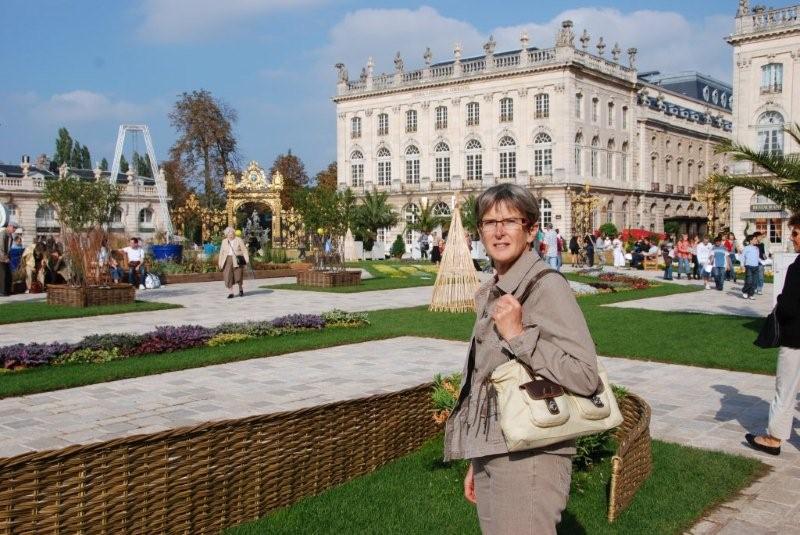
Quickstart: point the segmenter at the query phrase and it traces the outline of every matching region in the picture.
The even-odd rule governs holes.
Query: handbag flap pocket
[[[578,412],[582,417],[588,420],[599,420],[604,419],[610,416],[612,409],[612,401],[609,396],[613,396],[613,392],[608,383],[607,377],[604,371],[600,371],[599,374],[601,381],[599,386],[595,393],[589,396],[581,396],[574,394],[571,397]]]
[[[535,426],[543,428],[558,426],[564,424],[570,418],[569,406],[562,387],[544,379],[537,379],[519,386],[520,390],[524,390],[523,396],[528,407],[531,420]],[[545,393],[557,394],[553,396],[546,396]],[[545,383],[540,385],[535,383]]]
[[[522,390],[525,390],[530,397],[535,400],[541,400],[547,398],[552,398],[564,395],[564,390],[562,386],[546,379],[541,379],[539,380],[534,380],[523,384],[518,387]]]

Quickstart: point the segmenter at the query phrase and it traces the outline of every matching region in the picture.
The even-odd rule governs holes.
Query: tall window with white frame
[[[657,167],[658,155],[655,153],[651,155],[651,170],[650,168],[651,182],[653,185],[658,183],[657,171]]]
[[[771,63],[764,65],[761,69],[762,73],[761,90],[762,93],[778,93],[782,92],[783,66],[781,63]]]
[[[545,198],[541,198],[539,202],[540,206],[540,226],[543,227],[548,224],[552,224],[552,205],[550,201]]]
[[[410,203],[405,206],[404,211],[405,220],[407,229],[404,235],[406,246],[412,246],[417,236],[416,231],[412,231],[409,227],[418,222],[420,207],[414,203]]]
[[[406,133],[417,133],[417,114],[416,110],[406,110]]]
[[[575,138],[574,147],[574,164],[576,175],[578,177],[583,173],[582,166],[582,152],[583,138],[582,134],[578,133]]]
[[[381,136],[388,135],[389,131],[389,117],[387,113],[382,113],[377,116],[378,124],[378,135]]]
[[[362,132],[361,117],[353,117],[351,120],[351,138],[356,139],[361,138]]]
[[[405,180],[407,184],[419,184],[420,174],[420,152],[417,146],[411,145],[405,150],[405,169],[406,173]]]
[[[583,96],[580,92],[575,95],[575,115],[577,119],[583,119]]]
[[[627,129],[628,127],[628,108],[627,106],[623,106],[621,112],[621,123],[622,129]]]
[[[448,120],[448,111],[446,106],[439,106],[435,108],[435,128],[439,130],[447,128]]]
[[[689,188],[691,188],[692,182],[692,177],[694,160],[689,160],[687,161],[686,182],[687,189],[686,193],[689,193]]]
[[[599,163],[598,161],[599,153],[598,155],[599,147],[599,139],[596,135],[591,141],[590,162],[590,176],[595,179],[598,175],[598,167]]]
[[[535,103],[535,118],[540,119],[549,117],[549,94],[545,93],[541,93],[534,96]]]
[[[593,97],[591,104],[591,108],[592,112],[591,117],[592,122],[596,124],[599,122],[599,100],[597,97]]]
[[[516,144],[513,138],[509,136],[505,136],[499,140],[499,178],[516,178]]]
[[[466,126],[478,126],[480,122],[479,115],[480,106],[478,102],[469,102],[466,107]]]
[[[364,186],[364,159],[361,151],[353,151],[350,158],[351,166],[351,186],[355,188],[360,188]]]
[[[500,100],[500,122],[509,122],[513,121],[513,99],[509,97],[505,97]]]
[[[605,177],[610,180],[614,180],[614,164],[615,146],[615,142],[612,138],[607,142],[606,161]]]
[[[381,147],[377,153],[377,182],[378,186],[389,186],[391,183],[391,155],[389,150],[385,147]]]
[[[465,149],[466,155],[466,180],[471,181],[475,181],[482,180],[482,145],[477,139],[472,139],[467,142]]]
[[[683,173],[683,158],[678,158],[675,165],[676,171],[676,179],[675,184],[679,187],[684,185],[683,182],[684,178]]]
[[[621,181],[626,182],[628,179],[628,142],[623,142],[621,147],[620,166],[620,174]]]
[[[767,111],[760,116],[757,122],[758,136],[758,145],[761,152],[766,152],[770,154],[782,154],[784,142],[784,119],[782,115],[776,111]]]
[[[552,139],[546,132],[539,132],[534,139],[534,176],[543,176],[552,174]]]
[[[614,104],[613,102],[609,102],[607,105],[607,125],[610,129],[614,127],[614,113],[615,109]]]
[[[672,185],[672,157],[668,155],[665,159],[665,165],[664,176],[666,185]]]
[[[435,157],[435,181],[441,183],[450,181],[450,150],[448,144],[442,141],[437,144],[434,149]]]

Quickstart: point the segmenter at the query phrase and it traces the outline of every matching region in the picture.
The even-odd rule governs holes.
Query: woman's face
[[[800,226],[794,226],[796,227],[791,227],[790,232],[791,240],[794,247],[794,251],[797,253],[800,253]]]
[[[528,226],[526,217],[515,208],[503,203],[498,203],[493,206],[482,215],[482,222],[481,238],[488,255],[492,258],[499,273],[503,273],[524,253],[529,250],[530,245],[535,239],[538,229],[538,225]],[[487,221],[498,221],[496,225],[482,225]],[[504,224],[500,224],[500,220],[513,220],[514,223],[508,221]]]
[[[235,232],[232,230],[228,230],[225,234],[227,239],[233,239],[235,236]]]

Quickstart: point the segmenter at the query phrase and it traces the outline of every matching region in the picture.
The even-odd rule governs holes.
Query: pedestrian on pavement
[[[754,299],[760,263],[759,261],[758,236],[754,235],[748,239],[749,243],[743,250],[743,262],[745,269],[745,282],[742,291],[742,297],[746,299]]]
[[[594,241],[591,236],[592,235],[587,234],[584,238],[584,243],[587,259],[588,267],[593,267],[594,263]]]
[[[445,460],[468,459],[470,463],[464,481],[464,497],[475,505],[483,534],[535,534],[554,535],[569,496],[571,473],[571,457],[575,452],[574,441],[566,441],[548,447],[509,453],[498,418],[497,405],[487,389],[487,381],[493,370],[513,357],[531,366],[536,373],[577,394],[590,395],[599,385],[596,350],[582,313],[566,280],[558,274],[545,272],[549,265],[528,251],[538,228],[539,205],[532,193],[519,185],[504,183],[486,189],[477,199],[477,219],[484,245],[496,268],[496,276],[480,288],[476,295],[477,316],[458,399],[446,423],[444,453]],[[535,285],[530,299],[518,302],[530,283]]]
[[[800,255],[788,268],[782,292],[778,297],[775,312],[780,329],[780,345],[777,369],[775,394],[769,409],[769,421],[765,435],[757,436],[746,434],[746,441],[755,449],[774,455],[780,454],[782,441],[788,440],[792,434],[797,394],[800,389]],[[788,223],[791,230],[791,240],[795,253],[800,253],[800,213],[791,216]]]
[[[724,287],[725,274],[729,264],[729,251],[723,244],[721,236],[717,236],[714,240],[714,246],[711,252],[711,257],[713,264],[713,275],[715,283],[715,289],[722,292]]]
[[[709,242],[708,236],[704,236],[702,242],[697,244],[696,251],[697,260],[700,267],[705,287],[705,289],[710,289],[710,280],[713,269],[711,254],[713,247]]]
[[[729,260],[729,269],[726,273],[726,280],[730,280],[735,284],[737,283],[737,279],[735,267],[736,263],[737,246],[737,242],[733,233],[728,233],[726,240],[722,243],[728,252]]]
[[[701,267],[698,260],[697,251],[697,247],[700,243],[700,239],[698,236],[694,236],[690,242],[690,249],[692,265],[692,274],[691,278],[695,280],[700,280],[701,276]]]
[[[5,231],[0,239],[0,293],[4,296],[9,296],[13,293],[12,288],[12,272],[10,264],[10,253],[13,243],[14,235],[18,226],[17,222],[13,219],[9,219]]]
[[[758,236],[757,244],[759,251],[759,263],[758,276],[756,286],[756,292],[759,296],[763,294],[763,290],[765,274],[765,267],[768,257],[768,252],[766,248],[766,236],[759,232],[757,232],[753,235]]]
[[[577,236],[573,235],[569,242],[569,249],[571,256],[572,263],[572,267],[577,267],[580,249]]]
[[[624,249],[622,240],[621,240],[619,235],[614,238],[612,243],[613,251],[613,264],[615,268],[620,268],[625,267],[626,262]]]
[[[691,245],[689,241],[688,234],[683,234],[676,247],[676,255],[678,262],[678,279],[680,280],[684,273],[689,280],[691,278],[690,269],[690,265],[692,257],[691,249]]]
[[[543,238],[544,251],[545,259],[552,269],[558,270],[558,235],[550,222],[545,225],[545,230]]]
[[[250,262],[248,249],[241,237],[236,236],[233,228],[229,226],[224,231],[225,238],[221,244],[218,261],[218,265],[223,273],[223,280],[228,292],[228,299],[235,297],[232,290],[234,284],[238,284],[240,297],[244,296],[243,287],[243,271],[245,266]]]
[[[671,241],[666,241],[662,247],[662,258],[664,262],[665,266],[664,277],[663,275],[664,280],[673,280],[673,265],[675,253],[674,247]]]

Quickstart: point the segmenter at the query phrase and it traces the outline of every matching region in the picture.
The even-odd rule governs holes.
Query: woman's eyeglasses
[[[500,220],[488,219],[482,220],[480,223],[480,230],[487,232],[496,230],[498,225],[502,226],[505,230],[517,230],[528,224],[528,220],[524,218],[509,218]]]

